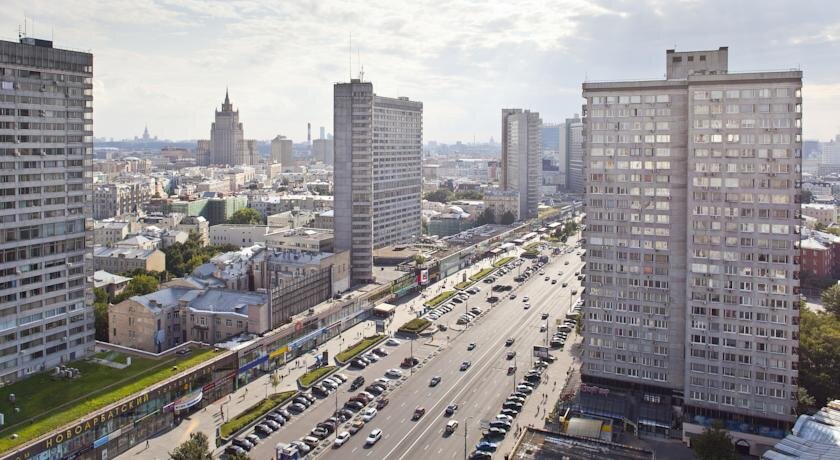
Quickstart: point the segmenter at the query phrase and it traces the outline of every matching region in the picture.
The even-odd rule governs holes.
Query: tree
[[[167,272],[177,277],[182,277],[192,272],[197,266],[207,262],[215,255],[224,252],[239,250],[238,246],[228,244],[224,245],[214,245],[202,246],[201,238],[199,234],[191,231],[188,240],[183,243],[176,243],[164,249],[166,256],[166,264]]]
[[[426,257],[423,256],[419,254],[418,254],[414,256],[413,255],[413,260],[418,266],[424,264],[426,261]]]
[[[500,223],[503,225],[508,225],[512,224],[515,220],[515,217],[511,211],[505,211],[507,212],[503,213],[500,219]]]
[[[736,460],[739,458],[735,448],[727,432],[719,422],[710,427],[706,428],[702,434],[691,438],[691,446],[701,460]]]
[[[108,341],[108,311],[109,301],[107,292],[101,288],[94,288],[94,302],[95,336],[96,340],[104,341]]]
[[[242,224],[255,225],[263,223],[263,218],[260,212],[252,208],[245,208],[235,211],[228,221],[229,224]]]
[[[798,387],[796,391],[797,410],[797,414],[802,414],[810,412],[812,408],[816,407],[816,399],[808,393],[807,389],[803,387]]]
[[[135,296],[148,294],[154,292],[158,289],[159,283],[158,279],[154,276],[141,274],[132,278],[122,293],[115,297],[114,303],[118,303],[128,298]]]
[[[482,211],[482,213],[476,218],[476,222],[479,226],[487,224],[491,224],[495,223],[495,216],[494,212],[492,208],[487,208]]]
[[[181,444],[173,451],[169,453],[170,460],[212,460],[212,455],[207,436],[202,432],[194,432],[190,434],[190,439]]]
[[[247,454],[243,453],[236,453],[232,454],[228,454],[227,457],[228,460],[251,460],[251,459]]]
[[[270,378],[270,382],[274,391],[274,393],[277,393],[277,388],[280,384],[282,381],[282,377],[279,371],[275,370],[271,375]]]
[[[840,284],[835,284],[821,292],[821,301],[825,309],[829,312],[838,317],[840,317]]]
[[[823,312],[814,312],[803,306],[800,308],[799,365],[799,383],[814,399],[817,405],[825,404],[829,400],[840,398],[840,381],[837,377],[840,373],[840,318],[834,314]]]
[[[423,198],[428,201],[443,203],[447,203],[450,199],[452,192],[446,189],[441,188],[435,191],[426,193]]]
[[[820,222],[817,222],[815,225],[815,230],[820,231],[825,231],[827,227],[824,223]]]
[[[482,192],[478,190],[465,190],[463,191],[459,191],[454,193],[450,200],[456,200],[460,199],[465,200],[481,200],[484,196]]]
[[[812,202],[813,200],[813,194],[811,191],[803,190],[801,194],[801,203],[804,204],[808,204]]]

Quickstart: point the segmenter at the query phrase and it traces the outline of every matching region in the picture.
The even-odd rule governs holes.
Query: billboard
[[[428,269],[424,269],[422,270],[421,270],[418,276],[418,284],[423,285],[425,285],[429,284],[429,271]]]
[[[549,348],[544,346],[536,346],[536,344],[533,348],[533,357],[540,358],[548,358],[549,356]]]

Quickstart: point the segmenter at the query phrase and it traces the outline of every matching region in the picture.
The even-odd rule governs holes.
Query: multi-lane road
[[[484,313],[463,331],[438,332],[433,345],[425,344],[428,339],[418,338],[412,345],[405,340],[397,347],[384,346],[391,354],[363,370],[343,369],[350,380],[362,374],[368,383],[383,375],[387,369],[397,367],[412,347],[415,356],[426,363],[393,384],[386,396],[391,403],[383,409],[342,447],[321,452],[316,457],[330,459],[361,458],[402,460],[432,456],[440,458],[463,458],[465,450],[465,429],[468,454],[482,437],[480,425],[498,415],[504,401],[531,366],[533,345],[544,345],[545,333],[540,331],[542,313],[549,313],[549,328],[553,329],[554,320],[565,316],[570,305],[571,291],[581,287],[574,274],[581,267],[580,258],[574,252],[555,256],[543,269],[545,275],[535,274],[522,284],[512,281],[520,269],[514,269],[495,282],[515,286],[516,299],[508,299],[510,293],[497,294],[502,300],[492,307],[485,301],[491,286],[485,283],[475,284],[482,289],[465,304],[452,304],[455,309],[437,321],[453,324],[464,310],[477,305]],[[301,439],[318,423],[327,418],[356,392],[348,392],[349,382],[302,414],[293,418],[285,427],[259,444],[250,454],[252,458],[272,458],[275,443]],[[543,393],[556,394],[561,389],[550,384],[539,385],[527,402],[541,398]],[[382,439],[371,447],[365,447],[365,438],[375,427],[383,430]],[[569,359],[560,359],[545,372],[557,375],[565,374]],[[459,421],[459,427],[450,436],[444,433],[445,423],[451,419]],[[446,405],[458,403],[459,410],[449,418],[444,413]],[[427,411],[419,420],[412,420],[412,414],[419,405]],[[441,377],[441,382],[433,388],[429,383],[434,376]],[[466,372],[460,370],[462,361],[472,361]],[[514,375],[508,375],[508,368],[515,364],[518,369]],[[516,357],[509,361],[506,356],[509,351],[516,351]],[[560,358],[567,351],[553,350],[554,355]],[[545,276],[556,279],[556,285],[544,280]],[[514,338],[513,346],[504,345],[508,338]],[[531,308],[524,309],[526,296]],[[470,351],[466,350],[470,343],[477,345]],[[527,404],[524,410],[533,409],[534,404]]]

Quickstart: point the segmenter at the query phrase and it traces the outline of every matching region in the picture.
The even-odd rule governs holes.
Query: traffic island
[[[483,269],[476,273],[470,276],[469,279],[475,281],[479,281],[487,276],[496,270],[496,268],[494,267],[489,267]]]
[[[501,267],[505,265],[511,261],[515,259],[515,257],[505,257],[493,263],[492,265],[497,268]]]
[[[450,290],[441,293],[436,296],[424,304],[428,307],[433,308],[439,305],[448,300],[455,295],[456,291]]]
[[[339,365],[343,365],[362,353],[373,347],[387,338],[385,335],[374,335],[376,336],[367,337],[356,343],[345,350],[339,353],[335,356],[335,360]]]
[[[429,320],[424,318],[416,318],[407,322],[401,326],[398,330],[398,332],[409,334],[418,334],[422,331],[429,327],[433,323]]]
[[[220,428],[220,436],[225,443],[249,427],[255,422],[260,419],[266,414],[275,408],[281,405],[296,395],[298,391],[285,391],[287,392],[276,393],[250,407],[230,420],[222,424]]]
[[[335,366],[324,366],[308,372],[297,379],[297,382],[300,387],[304,389],[308,388],[324,377],[333,372],[338,368]]]

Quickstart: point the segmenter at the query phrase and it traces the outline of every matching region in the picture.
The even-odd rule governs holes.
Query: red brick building
[[[834,250],[812,238],[809,238],[802,241],[801,246],[801,253],[802,271],[808,272],[819,278],[825,278],[832,275],[834,266]]]

